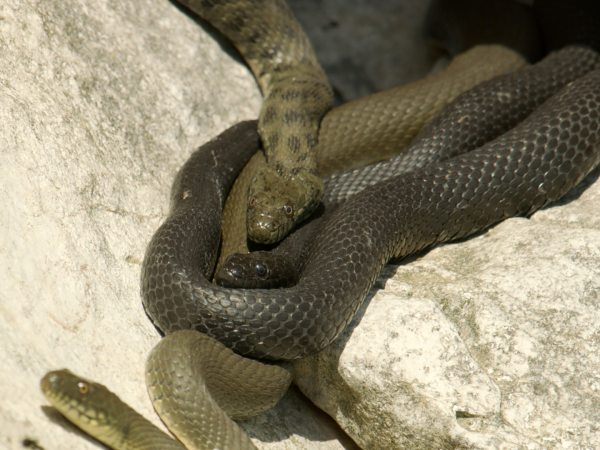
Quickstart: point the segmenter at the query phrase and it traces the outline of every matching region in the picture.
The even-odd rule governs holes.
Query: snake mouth
[[[56,382],[56,375],[49,371],[42,379],[40,383],[40,387],[42,392],[50,401],[54,400],[54,395],[52,387]]]
[[[216,285],[217,284],[223,287],[229,288],[233,288],[237,287],[237,284],[245,280],[243,271],[236,268],[226,269],[222,267],[215,276]]]
[[[287,228],[285,224],[281,224],[271,216],[261,215],[258,217],[248,220],[247,225],[247,229],[248,237],[254,242],[262,244],[272,244],[281,240],[287,233]]]

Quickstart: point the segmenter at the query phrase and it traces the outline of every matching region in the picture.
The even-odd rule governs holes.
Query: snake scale
[[[374,184],[351,181],[338,194],[349,196],[322,225],[317,244],[312,247],[300,280],[294,287],[278,290],[235,290],[215,286],[210,282],[219,246],[222,209],[225,197],[237,174],[256,151],[260,143],[255,121],[236,125],[195,152],[176,177],[171,194],[170,216],[154,235],[144,258],[142,277],[142,297],[147,313],[167,335],[155,348],[147,361],[147,383],[156,408],[188,448],[242,450],[256,448],[225,414],[212,409],[213,398],[202,400],[199,411],[189,410],[194,401],[186,394],[188,378],[206,377],[198,391],[210,390],[224,375],[220,363],[236,378],[255,373],[274,393],[272,398],[256,397],[244,387],[229,397],[241,397],[248,414],[269,406],[287,386],[290,376],[280,368],[236,356],[226,345],[242,355],[290,360],[317,352],[335,339],[353,316],[383,266],[391,259],[399,259],[441,242],[451,241],[472,234],[508,217],[528,215],[563,196],[586,176],[600,161],[598,138],[600,123],[600,71],[588,63],[589,73],[576,77],[512,129],[473,150],[438,163],[384,179]],[[85,430],[116,449],[182,449],[182,444],[165,436],[103,387],[65,371],[47,373],[41,388],[56,408]],[[479,139],[448,129],[441,136],[460,142]],[[191,362],[191,356],[205,351],[210,357],[202,366]],[[332,188],[344,185],[343,174]],[[450,105],[463,113],[465,104]],[[378,176],[372,171],[366,171],[370,180]],[[487,90],[492,97],[506,94]],[[225,407],[236,398],[224,398]],[[185,331],[192,328],[207,334]]]
[[[316,152],[319,176],[324,176],[372,163],[392,157],[404,150],[425,125],[459,94],[482,82],[499,75],[517,70],[525,66],[526,62],[520,54],[502,46],[486,45],[472,48],[456,56],[444,71],[421,80],[381,92],[346,104],[334,109],[325,115],[321,125]],[[228,196],[223,213],[223,239],[219,267],[226,257],[233,253],[247,253],[246,203],[248,189],[255,174],[267,164],[262,152],[258,152],[245,167],[236,180]]]
[[[321,119],[333,105],[333,91],[324,72],[320,66],[309,41],[284,0],[257,1],[243,0],[232,1],[214,0],[178,0],[184,5],[219,29],[238,49],[252,70],[262,91],[264,99],[260,114],[258,127],[268,164],[255,174],[248,192],[247,223],[248,236],[257,242],[270,243],[279,241],[289,232],[294,224],[300,222],[310,215],[318,205],[323,195],[323,184],[317,173],[317,164],[315,151]]]
[[[404,153],[388,161],[329,176],[324,179],[325,193],[323,201],[329,210],[369,186],[383,180],[399,174],[423,168],[432,163],[444,161],[476,148],[508,131],[554,94],[576,78],[600,66],[600,60],[595,51],[576,47],[568,47],[550,55],[537,64],[514,73],[505,74],[483,83],[459,95],[451,108],[447,108],[424,127]],[[271,252],[255,252],[248,254],[232,254],[217,271],[215,278],[217,283],[223,286],[242,288],[264,288],[285,287],[296,283],[304,262],[303,258],[308,252],[307,247],[314,241],[318,224],[309,225],[313,231],[304,231],[294,234]],[[488,92],[497,92],[497,96],[491,96]]]

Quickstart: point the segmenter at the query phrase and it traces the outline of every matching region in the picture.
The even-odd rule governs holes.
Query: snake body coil
[[[600,162],[600,69],[570,83],[512,130],[483,147],[440,164],[391,178],[365,189],[346,201],[327,221],[299,284],[291,289],[240,291],[218,288],[208,282],[219,240],[219,213],[227,187],[258,146],[255,122],[240,123],[199,149],[179,172],[172,190],[171,215],[153,237],[143,264],[142,287],[145,307],[158,325],[171,325],[171,329],[204,326],[223,341],[254,355],[280,356],[280,349],[289,350],[282,357],[305,356],[330,342],[349,321],[388,259],[403,257],[437,243],[467,236],[507,217],[526,215],[563,196]],[[253,444],[226,415],[212,406],[213,400],[202,393],[200,410],[195,404],[199,394],[190,396],[188,380],[204,376],[209,382],[195,389],[221,382],[225,372],[241,379],[254,375],[276,395],[268,399],[243,387],[228,398],[244,398],[245,415],[270,406],[285,389],[291,377],[282,370],[239,357],[207,337],[190,331],[178,331],[164,338],[153,351],[147,363],[147,381],[153,402],[165,421],[188,447],[206,450],[217,448],[254,449]],[[182,448],[103,387],[63,371],[49,373],[42,381],[42,390],[61,412],[88,432],[117,450]],[[193,363],[192,355],[206,351],[209,357]]]
[[[426,138],[405,159],[412,171],[397,175],[402,169],[393,162],[329,178],[329,197],[342,204],[323,220],[299,281],[294,287],[274,291],[225,289],[210,283],[221,235],[221,210],[235,177],[259,146],[256,122],[240,123],[196,151],[178,174],[172,188],[170,216],[154,235],[144,258],[141,283],[144,307],[156,325],[168,334],[153,351],[147,363],[147,383],[154,404],[182,442],[194,449],[255,449],[250,440],[221,412],[214,410],[211,399],[201,398],[200,410],[192,406],[198,394],[219,384],[227,373],[243,379],[249,374],[275,394],[270,398],[243,386],[218,399],[228,412],[234,397],[243,399],[241,417],[270,406],[289,384],[289,375],[277,368],[241,358],[210,337],[217,339],[238,353],[258,357],[293,359],[316,353],[334,340],[353,317],[382,268],[390,260],[404,257],[439,243],[459,239],[509,217],[526,216],[567,193],[600,162],[600,70],[596,69],[597,56],[580,54],[582,62],[561,68],[574,69],[569,82],[559,76],[528,80],[542,90],[483,90],[479,92],[501,101],[515,95],[534,113],[509,112],[523,121],[502,135],[495,123],[515,125],[501,107],[490,116],[486,110],[457,102],[437,123],[440,138],[451,151],[441,154],[442,161],[422,167],[435,146]],[[119,450],[183,448],[178,442],[168,438],[102,387],[65,371],[50,372],[42,381],[42,390],[59,410],[86,431]],[[186,5],[215,12],[223,5],[219,0],[188,0]],[[226,24],[235,40],[236,27],[246,28],[246,17],[232,13]],[[202,376],[208,379],[198,387],[182,380]],[[275,90],[271,84],[262,84],[264,74],[255,72],[264,91]],[[491,132],[473,131],[474,123],[489,125]],[[260,40],[260,36],[241,30],[245,41]],[[204,361],[192,361],[192,355],[203,352],[209,355]],[[465,125],[466,130],[451,126],[445,129],[444,120]],[[263,8],[268,2],[250,0]],[[205,337],[188,329],[203,331]],[[258,47],[251,47],[247,57]],[[226,17],[219,13],[214,20]]]
[[[417,81],[347,103],[328,112],[322,121],[316,150],[319,176],[324,176],[387,159],[403,151],[425,125],[459,94],[493,77],[520,69],[526,64],[524,59],[517,53],[505,47],[496,45],[476,46],[457,56],[444,71]],[[223,214],[223,236],[220,265],[229,254],[248,252],[246,218],[247,193],[252,180],[266,165],[262,152],[258,152],[251,160],[237,178],[228,196]]]
[[[324,227],[299,283],[292,288],[274,291],[256,290],[237,291],[216,286],[209,282],[220,238],[220,220],[224,194],[236,173],[229,165],[234,158],[226,151],[213,154],[204,149],[195,154],[179,173],[173,188],[171,215],[153,236],[144,258],[142,274],[142,295],[144,306],[156,325],[166,333],[181,329],[196,329],[218,340],[243,355],[287,359],[303,357],[319,351],[333,341],[350,321],[382,268],[390,259],[407,256],[437,243],[462,238],[508,217],[528,215],[565,194],[598,163],[597,137],[600,99],[600,73],[595,71],[570,84],[516,127],[483,147],[438,165],[395,177],[364,189],[342,205]],[[228,140],[242,129],[241,159],[248,159],[254,150],[247,142],[257,141],[251,125],[245,124],[226,134]],[[205,175],[207,166],[228,177],[213,177],[210,171]]]
[[[537,64],[517,72],[502,75],[481,84],[460,95],[425,127],[404,153],[388,161],[330,176],[324,179],[325,193],[323,201],[329,210],[369,186],[396,175],[423,168],[433,163],[439,163],[470,151],[497,137],[515,126],[568,83],[600,66],[600,56],[594,50],[573,46],[553,53]],[[231,255],[215,276],[216,283],[224,286],[242,288],[263,288],[286,287],[296,283],[309,247],[314,241],[319,228],[311,223],[312,230],[295,233],[274,251]]]

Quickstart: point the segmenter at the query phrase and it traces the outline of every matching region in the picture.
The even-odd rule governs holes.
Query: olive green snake
[[[512,70],[523,64],[522,58],[507,50],[479,51],[458,62],[444,74],[424,83],[417,83],[398,92],[383,92],[342,108],[322,120],[333,104],[333,92],[306,36],[283,0],[259,1],[234,1],[178,0],[217,28],[238,48],[254,74],[263,93],[264,100],[259,117],[258,129],[267,163],[254,166],[247,186],[243,185],[246,210],[246,229],[248,237],[257,243],[275,243],[284,238],[295,225],[303,221],[315,210],[323,196],[323,185],[320,177],[326,174],[388,158],[401,151],[429,119],[458,94],[472,86],[497,74]],[[378,120],[370,124],[354,111],[367,111]],[[327,152],[319,152],[319,148],[326,148]]]
[[[318,205],[323,195],[323,184],[317,173],[315,151],[321,119],[333,105],[333,91],[309,41],[284,0],[256,1],[180,0],[180,2],[219,29],[240,51],[254,74],[262,91],[264,99],[260,114],[258,127],[268,164],[263,167],[254,175],[248,194],[248,210],[247,225],[248,235],[255,241],[265,243],[277,242],[285,236],[294,224],[303,220],[311,214]]]
[[[515,188],[529,203],[509,203],[500,211],[486,211],[468,229],[459,217],[453,217],[454,223],[447,234],[429,236],[404,229],[401,233],[410,244],[388,243],[385,252],[364,263],[365,270],[369,267],[368,283],[358,280],[359,297],[367,292],[374,276],[391,257],[402,257],[438,242],[462,237],[510,215],[525,215],[558,198],[585,176],[598,161],[598,155],[591,150],[595,142],[590,136],[596,134],[579,135],[570,124],[589,117],[592,103],[600,98],[598,74],[592,73],[595,78],[587,78],[587,84],[575,83],[542,112],[525,121],[524,129],[531,133],[547,120],[552,123],[560,116],[560,121],[535,136],[533,141],[510,135],[494,147],[465,158],[416,175],[409,175],[405,181],[389,180],[348,201],[347,205],[332,221],[325,242],[325,249],[315,256],[316,267],[306,275],[307,280],[314,275],[314,271],[325,264],[327,254],[332,255],[337,251],[334,237],[351,236],[347,224],[367,203],[377,210],[396,201],[385,193],[400,189],[402,199],[415,198],[414,202],[400,205],[404,211],[417,211],[417,203],[422,204],[428,196],[433,198],[439,187],[448,183],[449,176],[454,170],[473,181],[494,177],[495,170],[503,169],[503,158],[517,162],[517,167],[531,168],[532,162],[517,144],[522,143],[538,148],[547,148],[549,139],[559,139],[556,148],[571,141],[573,136],[577,136],[583,147],[568,148],[560,160],[550,159],[546,162],[551,168],[560,167],[560,173],[537,181],[535,176],[525,176],[523,183]],[[254,448],[251,442],[224,413],[202,410],[191,411],[190,404],[195,402],[188,393],[189,389],[207,390],[207,386],[192,387],[186,383],[183,390],[172,384],[185,379],[185,375],[192,379],[198,378],[200,371],[206,371],[205,383],[219,384],[224,376],[246,374],[257,378],[259,382],[269,384],[274,397],[266,398],[260,389],[253,393],[250,388],[242,387],[230,396],[234,398],[247,394],[242,403],[252,409],[236,416],[243,417],[270,407],[286,389],[291,377],[282,369],[240,357],[211,339],[190,330],[169,333],[152,352],[147,363],[147,384],[156,409],[167,424],[183,423],[183,428],[173,433],[189,448],[216,449],[237,449]],[[147,421],[125,406],[116,418],[94,408],[90,399],[97,394],[100,398],[100,404],[112,408],[119,402],[101,386],[63,371],[49,373],[42,381],[42,389],[57,409],[85,430],[117,449],[146,448],[183,448],[178,442],[159,434]],[[254,153],[257,140],[250,128],[241,125],[236,130],[236,141],[243,148],[247,160]],[[187,188],[188,179],[184,169],[174,184],[173,199],[176,205],[189,198],[194,198],[196,190]],[[201,351],[219,354],[208,361],[225,361],[225,371],[216,365],[199,368],[197,364],[183,364]],[[278,345],[269,346],[270,336],[263,336],[264,342],[251,343],[255,349],[243,352],[256,356],[277,356]],[[487,194],[470,185],[465,191],[461,186],[451,188],[451,195],[455,188],[463,202]],[[366,248],[373,241],[374,248],[383,248],[379,233],[366,237],[354,231],[357,244]],[[177,304],[169,311],[168,298],[165,305],[156,307],[159,315],[150,314],[158,325],[162,326],[160,313],[169,320],[171,312],[177,320]],[[153,266],[145,262],[145,290],[157,288]],[[166,242],[164,235],[157,233],[147,257],[148,261],[160,253],[156,243]],[[196,426],[208,421],[212,427],[217,427],[216,436],[196,432]],[[221,298],[220,308],[234,307],[241,310],[241,306],[231,301],[239,294],[231,293],[229,298]],[[390,229],[391,235],[398,235],[388,221],[398,222],[398,218],[389,219],[379,215],[377,220],[382,220],[382,229]],[[324,343],[307,341],[309,353],[320,349]],[[559,112],[574,104],[579,108],[568,117]],[[419,194],[414,188],[422,178],[425,182],[425,192]],[[164,385],[174,388],[169,396],[164,396],[158,388]],[[219,296],[223,291],[202,284],[201,288],[205,290],[213,289]],[[331,327],[325,329],[322,323],[318,323],[329,340]],[[423,224],[435,223],[432,217],[421,219]],[[184,404],[183,412],[173,409],[174,404]],[[202,401],[206,406],[214,401],[205,395]],[[515,150],[509,155],[500,144]],[[451,216],[449,212],[440,205],[439,212]],[[185,341],[186,345],[174,346],[175,341]],[[586,104],[574,103],[580,99],[588,99]],[[216,254],[205,257],[214,263]],[[344,311],[345,323],[352,314]],[[124,428],[119,426],[126,418],[129,422]],[[167,378],[166,373],[177,374],[175,378]],[[213,316],[205,318],[210,326]],[[170,274],[169,283],[177,281]],[[228,324],[222,321],[223,329],[227,330]],[[522,155],[519,160],[510,158],[516,155]],[[281,337],[281,342],[285,345],[287,337]],[[203,167],[196,160],[192,165]],[[537,191],[531,191],[530,186],[536,186]],[[498,156],[491,149],[500,151]],[[293,292],[301,292],[302,286]],[[183,395],[179,399],[170,396]],[[268,348],[274,349],[272,353],[267,352]],[[228,180],[223,187],[234,180]],[[225,399],[225,406],[231,400]],[[333,331],[339,333],[339,327]]]
[[[41,381],[42,392],[61,413],[90,435],[116,450],[197,450],[256,449],[250,439],[230,417],[241,419],[252,417],[272,407],[287,390],[292,376],[283,369],[238,356],[221,344],[199,333],[191,331],[181,331],[165,337],[154,347],[147,361],[146,374],[147,386],[155,408],[162,419],[181,442],[173,439],[123,402],[104,386],[64,370],[49,372]],[[209,361],[220,361],[220,364],[189,364],[199,358]],[[166,396],[162,394],[164,388],[175,395]]]

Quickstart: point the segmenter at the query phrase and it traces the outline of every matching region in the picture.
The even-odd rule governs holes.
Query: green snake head
[[[123,417],[113,412],[119,408],[114,408],[116,404],[122,403],[118,397],[103,386],[78,376],[66,369],[48,372],[41,381],[41,389],[43,393],[55,408],[68,419],[84,431],[110,446],[118,440],[115,435],[124,425]]]
[[[256,242],[265,244],[276,243],[285,237],[295,225],[306,219],[316,208],[322,199],[324,191],[323,183],[313,168],[290,168],[278,161],[274,161],[264,168],[255,176],[249,189],[247,212],[247,231],[249,238]]]

